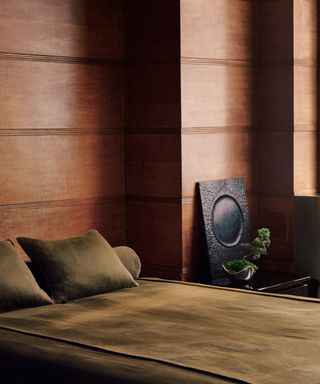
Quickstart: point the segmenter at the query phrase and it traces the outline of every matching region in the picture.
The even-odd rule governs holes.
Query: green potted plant
[[[247,250],[247,254],[242,257],[242,259],[236,259],[222,265],[223,268],[226,274],[231,280],[238,281],[245,281],[249,280],[258,269],[256,263],[262,255],[267,255],[268,248],[271,244],[270,235],[270,230],[267,228],[260,228],[257,232],[257,236],[249,243],[241,243],[240,247]]]

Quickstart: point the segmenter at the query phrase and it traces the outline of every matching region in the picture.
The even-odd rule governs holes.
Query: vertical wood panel
[[[257,185],[259,193],[264,196],[267,195],[289,195],[293,193],[293,132],[269,132],[263,131],[256,135],[256,154],[255,161],[257,162],[258,166],[256,170],[257,178]]]
[[[255,44],[255,51],[256,59],[263,62],[269,62],[287,60],[292,60],[293,52],[293,4],[296,1],[288,0],[264,1],[255,1],[255,18],[254,22]]]
[[[252,113],[251,109],[252,97],[252,71],[248,62],[246,67],[213,64],[203,65],[183,64],[181,72],[182,86],[182,127],[203,127],[250,126],[252,123]]]
[[[268,253],[268,256],[262,259],[263,265],[268,269],[283,271],[290,271],[293,267],[293,224],[293,196],[285,197],[273,196],[275,197],[259,197],[258,205],[259,207],[259,223],[263,223],[265,226],[270,228],[272,235],[272,244]]]
[[[203,243],[201,217],[197,208],[195,186],[197,181],[244,176],[246,188],[254,188],[252,161],[253,149],[252,145],[253,115],[252,106],[253,94],[252,31],[253,3],[245,1],[196,0],[182,0],[181,5],[181,51],[183,56],[193,58],[183,60],[181,77],[182,101],[182,169],[183,224],[183,263],[184,279],[205,279],[208,273],[207,256]]]
[[[317,66],[295,65],[294,70],[294,118],[295,130],[299,130],[299,126],[306,126],[312,129],[316,128],[318,115],[317,106],[317,83],[318,79],[317,72]]]
[[[128,0],[125,5],[126,23],[126,60],[130,62],[133,61],[141,62],[145,61],[149,62],[160,58],[165,60],[172,59],[178,59],[180,48],[180,1],[176,0],[136,0],[132,1]]]
[[[256,53],[257,67],[255,74],[255,122],[258,132],[256,136],[255,154],[258,208],[258,218],[257,223],[259,227],[265,226],[271,228],[272,246],[263,261],[266,268],[278,270],[290,270],[293,260],[292,233],[293,221],[291,200],[293,195],[294,172],[293,163],[294,96],[295,89],[294,80],[293,55],[294,33],[293,2],[288,0],[272,1],[255,2]]]
[[[127,131],[130,133],[134,131],[157,132],[161,133],[161,129],[166,128],[169,133],[178,133],[180,129],[180,66],[177,64],[148,64],[143,62],[139,65],[129,66],[126,67],[126,113]]]
[[[123,71],[120,66],[102,66],[75,64],[22,61],[0,61],[0,101],[1,107],[0,128],[83,128],[95,130],[108,128],[115,129],[123,129]]]
[[[247,189],[251,189],[254,187],[253,182],[253,166],[251,133],[229,133],[223,132],[214,134],[195,134],[182,136],[183,160],[182,169],[183,175],[182,192],[184,197],[194,197],[195,193],[195,186],[198,181],[236,177],[243,177]]]
[[[293,130],[293,92],[294,88],[293,75],[293,69],[292,64],[284,64],[286,65],[274,66],[266,66],[259,67],[256,71],[255,105],[255,122],[259,131],[267,131],[265,132],[276,131],[287,132]]]
[[[182,57],[208,58],[240,60],[250,60],[252,57],[252,43],[253,37],[251,28],[252,22],[252,6],[249,1],[227,0],[181,0],[181,53]]]
[[[181,125],[180,74],[180,0],[157,1],[153,0],[136,0],[126,2],[126,140],[127,232],[128,244],[134,248],[142,258],[142,274],[180,279],[182,271],[181,262],[181,148],[180,129]]]
[[[58,238],[77,235],[95,227],[116,244],[125,242],[124,155],[123,65],[121,61],[123,57],[123,12],[121,0],[74,0],[58,1],[36,0],[25,1],[15,0],[1,0],[0,11],[0,145],[0,182],[2,186],[0,194],[0,238],[23,235],[46,238]]]
[[[294,190],[295,194],[314,194],[318,192],[319,182],[317,179],[319,174],[318,142],[319,138],[317,131],[319,122],[319,83],[318,48],[319,44],[318,31],[318,9],[319,5],[317,1],[296,0],[294,4],[294,79],[295,92],[294,95],[294,163]]]
[[[271,228],[274,239],[270,254],[266,259],[266,265],[270,268],[281,269],[291,269],[293,265],[293,240],[292,231],[293,227],[292,200],[294,193],[315,193],[317,186],[317,166],[318,136],[315,131],[317,126],[317,42],[318,1],[299,0],[295,1],[281,0],[256,2],[256,25],[258,33],[256,51],[259,65],[256,72],[257,88],[256,120],[259,131],[257,138],[257,165],[259,204],[259,226],[268,224]]]
[[[314,62],[317,60],[318,38],[317,39],[318,25],[318,9],[317,11],[318,4],[317,0],[294,0],[294,55],[295,59],[303,60],[305,61]]]
[[[73,57],[83,57],[113,59],[123,59],[123,23],[122,0],[66,0],[62,1],[30,0],[26,1],[16,0],[1,0],[0,13],[0,52],[7,52],[21,54],[49,55]]]
[[[318,190],[317,170],[318,154],[318,141],[319,135],[317,131],[303,132],[294,131],[294,155],[295,159],[294,176],[294,186],[295,194],[317,194]]]
[[[128,195],[163,197],[179,197],[181,194],[181,158],[178,149],[180,145],[180,135],[160,135],[154,134],[150,135],[132,134],[127,136],[127,155],[126,153],[127,169],[126,190]]]
[[[142,273],[144,276],[152,274],[164,277],[169,275],[161,272],[163,270],[171,274],[175,274],[174,278],[181,279],[181,238],[179,234],[181,230],[181,204],[169,204],[156,201],[154,202],[137,201],[129,200],[127,203],[127,238],[128,244],[134,248],[140,256],[142,260]]]

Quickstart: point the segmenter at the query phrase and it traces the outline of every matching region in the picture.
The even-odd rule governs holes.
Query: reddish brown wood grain
[[[315,62],[317,60],[318,42],[317,36],[318,26],[318,1],[313,1],[297,0],[293,3],[294,21],[294,53],[295,59],[311,62]]]
[[[99,129],[110,128],[114,129],[123,127],[123,86],[122,69],[118,66],[107,66],[41,62],[8,60],[0,61],[0,101],[1,105],[0,128],[84,128]]]
[[[286,269],[289,270],[292,268],[293,246],[293,204],[294,200],[292,195],[287,197],[281,197],[276,195],[272,197],[272,196],[259,197],[258,203],[259,209],[259,223],[263,223],[265,226],[270,228],[272,235],[272,244],[268,253],[268,256],[263,258],[263,263],[271,269],[282,271]]]
[[[157,132],[161,133],[164,128],[170,133],[176,133],[180,132],[181,117],[180,106],[180,64],[148,64],[143,62],[139,65],[130,65],[126,67],[126,116],[127,132],[142,131],[146,133],[151,132]]]
[[[317,30],[316,1],[170,0],[157,1],[87,0],[50,1],[46,0],[1,0],[0,13],[0,221],[0,238],[22,235],[55,238],[76,235],[94,226],[116,245],[126,240],[142,257],[144,274],[187,279],[200,278],[205,267],[203,243],[195,183],[200,180],[243,176],[247,190],[253,227],[270,226],[273,238],[270,257],[265,260],[266,267],[287,270],[292,269],[292,200],[294,193],[316,192],[318,183],[315,168],[317,160]]]
[[[303,132],[295,131],[294,136],[294,146],[295,150],[294,155],[295,160],[294,177],[294,189],[296,194],[306,194],[313,195],[318,193],[318,187],[317,168],[315,165],[318,161],[318,132],[316,131]]]
[[[0,206],[0,228],[1,238],[9,238],[13,240],[18,236],[25,236],[43,239],[60,239],[80,235],[93,228],[97,229],[110,242],[112,246],[123,245],[125,241],[124,230],[125,220],[124,203],[123,199],[118,197],[102,197],[98,198],[77,199],[69,200],[62,200],[47,202],[36,202],[7,206]],[[15,240],[15,244],[19,249],[25,258],[26,257]]]
[[[253,181],[253,175],[254,169],[252,151],[253,140],[250,132],[238,133],[221,132],[213,134],[184,134],[182,137],[182,156],[183,160],[182,171],[183,176],[182,187],[183,197],[195,197],[195,186],[198,181],[219,179],[235,177],[243,177],[248,190],[254,188]]]
[[[146,276],[148,274],[165,277],[164,271],[167,271],[172,277],[181,279],[181,205],[179,202],[175,203],[169,203],[158,198],[153,201],[144,201],[145,199],[135,201],[135,197],[129,197],[127,201],[126,215],[127,219],[127,241],[130,246],[134,248],[141,257],[143,269],[142,274]]]
[[[294,2],[290,0],[283,0],[279,1],[254,1],[254,21],[252,33],[255,34],[255,57],[258,61],[267,62],[265,63],[286,60],[292,61],[293,51],[293,28],[294,24],[293,15]]]
[[[159,135],[155,134],[147,135],[131,134],[126,136],[126,146],[127,150],[126,155],[126,170],[127,174],[126,185],[126,190],[129,195],[136,195],[177,197],[181,196],[181,158],[179,149],[181,141],[180,135]]]
[[[181,75],[182,151],[183,245],[182,266],[184,279],[200,279],[208,276],[208,264],[206,260],[206,247],[204,243],[202,220],[197,201],[196,182],[200,181],[238,177],[244,178],[246,188],[251,189],[255,188],[253,148],[254,115],[253,110],[254,86],[253,49],[252,51],[253,36],[251,31],[253,12],[253,2],[235,1],[204,0],[198,1],[186,0],[181,3],[182,30],[181,51],[184,58],[182,62]]]
[[[199,58],[200,63],[194,62],[184,63],[181,70],[182,92],[182,123],[183,127],[214,127],[237,126],[248,126],[252,125],[252,113],[251,109],[252,97],[252,70],[248,61],[246,66],[229,65],[229,61],[222,63],[210,63],[202,66]]]
[[[123,50],[123,0],[75,0],[57,1],[31,0],[27,1],[13,0],[1,0],[0,19],[1,24],[0,35],[0,52],[6,52],[22,54],[50,55],[57,56],[100,58],[118,60],[122,59],[124,55]]]
[[[141,63],[145,61],[149,62],[156,59],[177,59],[180,51],[180,0],[163,0],[159,1],[147,0],[130,0],[125,2],[126,54],[126,59],[129,63],[133,61],[137,61]]]
[[[293,95],[294,89],[293,72],[293,68],[292,64],[285,64],[283,65],[267,65],[259,67],[256,72],[256,83],[254,109],[254,117],[258,131],[288,131],[292,132],[294,114]]]
[[[21,235],[52,239],[78,235],[92,228],[96,228],[116,246],[125,243],[125,217],[124,106],[123,62],[124,34],[123,15],[123,5],[121,0],[74,0],[60,1],[32,0],[25,2],[17,0],[2,0],[0,7],[0,137],[0,238],[14,238]]]
[[[126,217],[127,241],[129,245],[136,249],[142,260],[142,274],[180,279],[182,274],[181,263],[181,118],[180,61],[180,0],[151,1],[147,0],[138,0],[125,2],[126,28],[126,106],[126,182],[127,200]]]
[[[256,135],[256,158],[257,166],[256,170],[257,186],[260,195],[292,195],[293,191],[293,132],[279,132],[261,132]]]
[[[122,171],[124,167],[123,150],[123,138],[119,135],[56,135],[31,136],[10,136],[0,137],[0,147],[1,157],[0,161],[1,175],[3,179],[2,187],[0,191],[0,204],[11,204],[35,201],[49,201],[54,200],[105,196],[110,195],[122,195],[124,188],[124,176]]]
[[[227,0],[229,1],[213,0],[183,0],[181,4],[181,57],[210,58],[242,61],[251,59],[253,54],[251,47],[253,42],[252,26],[253,8],[249,1]]]

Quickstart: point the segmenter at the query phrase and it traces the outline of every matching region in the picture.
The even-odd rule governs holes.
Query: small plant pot
[[[222,267],[224,271],[224,272],[229,279],[234,282],[243,282],[248,281],[252,278],[255,271],[254,270],[252,267],[248,266],[241,270],[237,272],[233,272],[229,271],[222,263]]]

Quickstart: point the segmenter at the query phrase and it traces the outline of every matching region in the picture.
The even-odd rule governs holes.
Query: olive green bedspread
[[[320,383],[320,301],[313,299],[299,299],[176,282],[146,279],[139,281],[140,286],[121,291],[84,298],[65,304],[43,306],[0,314],[0,357],[7,353],[21,362],[25,359],[50,367],[62,367],[81,382],[96,383],[202,383],[250,383],[273,384],[280,383],[305,384]]]

